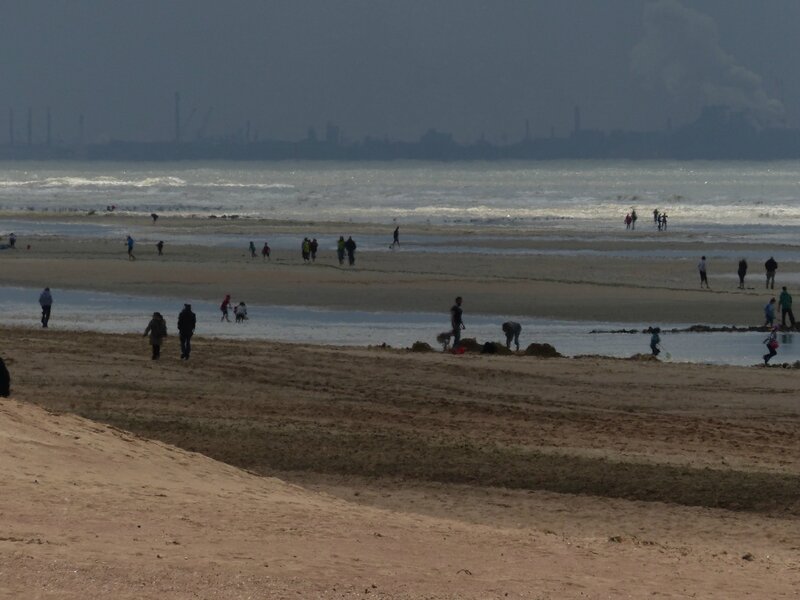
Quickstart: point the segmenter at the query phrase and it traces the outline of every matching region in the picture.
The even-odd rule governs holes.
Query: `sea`
[[[22,212],[29,218],[0,217],[0,238],[8,234],[119,238],[128,233],[148,241],[146,230],[132,231],[94,221],[73,221],[67,217],[102,213],[219,218],[259,218],[292,221],[386,224],[387,236],[362,236],[359,246],[364,251],[385,251],[395,225],[432,224],[441,233],[403,237],[418,252],[596,253],[596,250],[561,248],[547,251],[487,243],[501,233],[524,236],[529,231],[555,240],[581,229],[587,238],[635,240],[626,234],[623,218],[634,209],[639,214],[638,227],[651,227],[653,209],[667,214],[670,231],[681,231],[672,241],[769,245],[774,246],[777,261],[800,261],[800,161],[754,162],[591,161],[407,162],[185,162],[163,163],[117,162],[0,162],[0,211],[6,215]],[[296,341],[300,330],[314,321],[318,343],[409,345],[421,332],[408,327],[407,339],[370,337],[355,324],[369,322],[373,331],[394,331],[399,314],[319,314],[304,307],[264,307],[254,312],[269,320],[269,326],[249,328],[249,336]],[[593,329],[608,329],[615,324],[575,322],[536,322],[537,331],[550,331],[557,339],[586,340],[578,345],[567,342],[568,354],[630,354],[648,346],[642,339],[624,346],[587,334]],[[741,352],[730,352],[732,334],[713,334],[723,341],[709,345],[713,350],[698,353],[690,341],[671,355],[691,361],[747,364],[759,345],[748,338]],[[171,238],[168,244],[195,243],[241,246],[246,240],[237,234],[209,236],[189,230]],[[127,316],[113,312],[134,302],[129,318],[139,318],[137,300],[86,294],[104,300],[104,314],[116,314],[116,319],[94,319],[98,322],[127,323]],[[0,286],[0,315],[10,313],[28,292]],[[72,324],[77,329],[85,312],[99,310],[79,293],[71,302],[76,312]],[[606,250],[621,256],[643,255],[654,250],[628,246]],[[272,248],[296,247],[293,236],[270,236]],[[434,315],[416,315],[412,320],[437,332],[445,328],[428,322]],[[473,231],[469,238],[448,239],[447,228]],[[735,251],[722,251],[726,258],[735,258]],[[486,315],[487,323],[504,316]],[[783,342],[791,347],[791,334]]]

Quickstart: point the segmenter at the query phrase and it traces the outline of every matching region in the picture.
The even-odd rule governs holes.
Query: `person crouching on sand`
[[[163,317],[159,312],[154,312],[152,317],[144,333],[144,337],[149,336],[149,341],[152,347],[152,360],[157,360],[160,356],[160,349],[164,339],[167,335],[167,329],[166,322]]]
[[[502,329],[506,337],[506,348],[510,350],[512,339],[515,344],[516,350],[519,351],[519,336],[521,332],[521,326],[518,322],[509,321],[502,324]]]

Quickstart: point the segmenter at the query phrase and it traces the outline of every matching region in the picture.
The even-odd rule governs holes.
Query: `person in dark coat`
[[[347,253],[349,265],[351,266],[354,265],[355,259],[354,253],[357,247],[355,242],[352,237],[348,237],[347,241],[345,243],[344,247]]]
[[[49,287],[45,287],[39,298],[39,303],[42,310],[41,323],[43,328],[47,328],[49,322],[53,300],[51,292]]]
[[[163,317],[159,312],[154,312],[152,317],[144,333],[144,337],[149,336],[149,341],[152,348],[152,360],[156,360],[160,358],[160,349],[164,339],[167,335],[167,329],[166,322]]]
[[[454,349],[459,346],[461,337],[461,331],[465,329],[463,321],[462,297],[455,297],[455,304],[450,308],[451,318],[451,322],[453,341],[452,345]]]
[[[748,267],[747,261],[743,257],[738,264],[738,268],[737,272],[739,279],[739,289],[745,289],[744,282]]]
[[[2,358],[0,358],[0,397],[9,397],[10,393],[10,375],[8,370]]]
[[[316,257],[319,245],[317,240],[315,238],[311,240],[310,245],[310,257],[312,262],[315,262]]]
[[[191,339],[195,330],[196,322],[196,316],[191,309],[191,304],[185,303],[183,309],[179,314],[177,323],[177,327],[179,334],[182,360],[189,360],[191,349]]]
[[[766,288],[774,289],[775,274],[778,267],[778,264],[772,256],[765,262],[766,278]]]
[[[506,337],[506,346],[509,350],[513,339],[517,351],[519,351],[519,336],[521,332],[521,326],[518,322],[509,321],[502,324],[502,329]]]

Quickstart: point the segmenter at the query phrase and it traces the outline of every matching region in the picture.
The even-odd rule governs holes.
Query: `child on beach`
[[[651,334],[650,346],[653,356],[658,356],[661,351],[659,347],[660,341],[660,328],[656,327],[651,329],[652,335]]]
[[[776,300],[773,296],[769,301],[764,307],[765,322],[764,327],[771,327],[774,325]]]
[[[765,365],[769,364],[769,360],[777,354],[777,349],[779,346],[777,339],[777,334],[778,326],[774,325],[769,335],[763,342],[767,346],[768,354],[763,355]]]
[[[241,323],[248,319],[247,308],[245,302],[241,301],[238,305],[234,307],[235,323]]]
[[[220,309],[222,314],[221,321],[225,321],[230,322],[228,310],[231,303],[231,298],[230,294],[227,294],[224,299],[220,306]]]
[[[271,250],[267,242],[265,242],[261,252],[262,254],[262,258],[263,260],[267,260],[267,259],[271,260],[270,256],[271,252]]]
[[[250,257],[252,258],[256,258],[257,254],[255,245],[253,241],[249,241],[249,247]]]
[[[134,243],[135,243],[133,239],[129,234],[126,239],[127,251],[129,260],[136,260],[136,258],[134,254],[133,253]]]

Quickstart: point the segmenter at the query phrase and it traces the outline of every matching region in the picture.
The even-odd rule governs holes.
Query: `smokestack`
[[[580,107],[576,105],[574,109],[574,134],[578,134],[581,130],[581,122]]]
[[[49,105],[46,109],[46,146],[50,148],[52,139],[51,136],[51,111]]]
[[[15,143],[15,138],[14,113],[13,108],[9,108],[9,142],[12,147]]]
[[[181,141],[180,114],[180,92],[175,92],[175,142],[178,143]]]

